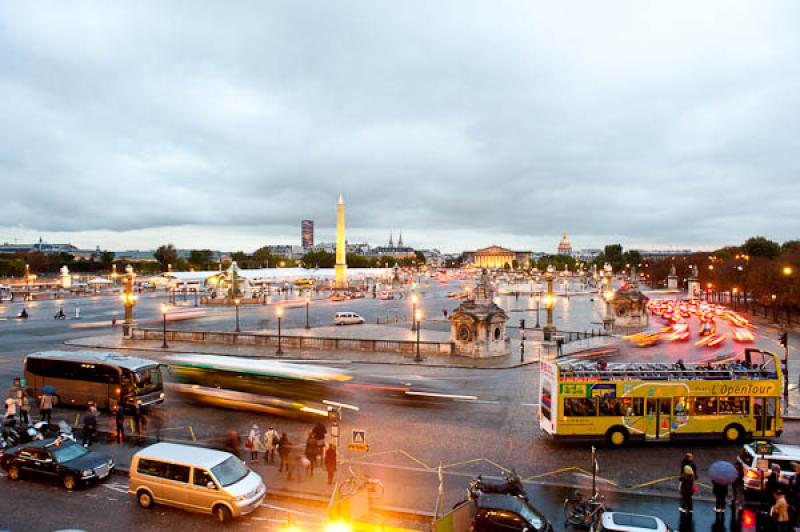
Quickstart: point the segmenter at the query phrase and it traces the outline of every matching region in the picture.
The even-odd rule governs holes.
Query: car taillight
[[[742,520],[741,525],[743,530],[746,529],[753,529],[756,524],[756,517],[753,511],[748,508],[744,508],[742,515]]]
[[[758,479],[759,477],[758,472],[753,469],[748,469],[745,474],[746,477],[752,479]]]

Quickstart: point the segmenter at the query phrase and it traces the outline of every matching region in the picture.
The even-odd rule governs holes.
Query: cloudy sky
[[[407,244],[455,251],[493,244],[553,252],[562,231],[568,231],[575,247],[598,247],[617,240],[627,247],[716,247],[760,234],[782,241],[800,236],[800,3],[756,1],[621,2],[309,1],[243,2],[0,2],[0,241],[44,239],[112,249],[147,248],[171,241],[180,247],[252,250],[267,243],[298,243],[301,218],[315,219],[318,240],[332,240],[336,198],[343,193],[348,207],[348,240],[380,243],[401,229]]]

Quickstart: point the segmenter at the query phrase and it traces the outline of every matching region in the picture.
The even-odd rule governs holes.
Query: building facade
[[[301,220],[301,244],[304,250],[308,250],[314,247],[314,224],[313,220]]]
[[[558,245],[557,252],[558,255],[563,255],[572,256],[572,247],[566,232],[564,232],[561,240]]]
[[[471,264],[477,268],[496,269],[503,269],[512,268],[516,262],[517,267],[526,268],[530,266],[532,252],[528,251],[515,251],[497,245],[493,245],[488,247],[473,251],[464,252],[464,264]]]

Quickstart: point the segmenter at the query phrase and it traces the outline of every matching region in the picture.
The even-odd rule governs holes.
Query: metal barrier
[[[389,352],[394,353],[415,354],[417,347],[417,342],[410,340],[361,339],[281,335],[281,348],[287,348],[334,351]],[[247,345],[265,347],[278,347],[278,335],[267,334],[181,330],[166,330],[166,338],[168,342],[179,342],[226,345]],[[424,355],[454,355],[454,345],[449,342],[439,342],[419,341],[419,352]],[[162,329],[154,329],[134,327],[131,330],[131,338],[141,340],[154,340],[163,341],[164,335]]]

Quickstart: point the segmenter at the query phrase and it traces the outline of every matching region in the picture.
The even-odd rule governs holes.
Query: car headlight
[[[91,470],[85,470],[81,472],[82,477],[88,477],[93,475],[94,471],[90,469]]]
[[[113,467],[114,463],[113,465],[113,460],[111,459],[109,459],[107,464],[109,467]]]

